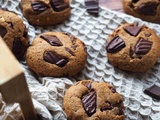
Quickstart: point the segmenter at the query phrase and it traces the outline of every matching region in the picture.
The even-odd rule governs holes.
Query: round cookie
[[[106,47],[108,59],[110,63],[114,66],[119,68],[123,70],[134,72],[144,72],[151,68],[156,62],[159,57],[160,49],[160,41],[158,37],[154,31],[146,26],[139,26],[135,24],[124,24],[120,26],[108,37],[108,43]]]
[[[26,60],[29,67],[40,76],[72,76],[76,74],[81,70],[83,69],[86,61],[87,55],[86,48],[84,44],[84,43],[74,36],[70,34],[57,32],[49,32],[41,34],[34,39],[32,44],[28,49],[26,55]]]
[[[23,23],[22,19],[19,17],[14,13],[8,11],[2,10],[0,8],[0,35],[8,46],[13,53],[19,61],[22,57],[23,57],[29,44],[29,40],[27,36],[27,34],[28,30],[27,30],[25,25]]]
[[[158,0],[125,0],[121,1],[123,2],[123,7],[125,12],[129,14],[142,19],[143,20],[154,22],[156,22],[160,20],[160,1]]]
[[[83,80],[76,83],[67,90],[64,96],[63,103],[63,109],[67,116],[67,120],[112,120],[124,120],[125,116],[124,115],[124,110],[123,99],[121,95],[117,92],[116,92],[115,88],[107,83],[103,82],[95,82],[91,80]]]
[[[63,21],[69,17],[70,15],[70,11],[69,0],[21,0],[21,3],[23,14],[26,18],[30,24],[35,25],[43,26],[48,25],[54,25]]]

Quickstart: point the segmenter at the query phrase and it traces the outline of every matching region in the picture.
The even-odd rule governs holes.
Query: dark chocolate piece
[[[48,8],[50,8],[42,2],[34,1],[36,2],[32,2],[31,5],[33,10],[37,12],[43,12]]]
[[[12,22],[8,22],[10,28],[11,26],[12,30],[13,28],[14,24],[13,26]]]
[[[152,97],[153,98],[158,99],[156,100],[160,100],[160,87],[156,85],[154,85],[144,90],[144,93]]]
[[[16,37],[15,36],[13,43],[12,51],[15,56],[19,59],[23,56],[21,56],[22,50],[22,43],[20,38]]]
[[[93,14],[98,14],[99,10],[99,6],[98,3],[99,5],[98,0],[85,0],[85,5],[88,13]]]
[[[24,34],[23,32],[23,37],[27,38],[28,34],[28,30],[25,25]]]
[[[75,56],[74,52],[68,48],[66,47],[65,46],[65,50],[71,54],[73,56]]]
[[[137,36],[141,30],[141,27],[139,27],[135,25],[128,25],[130,26],[125,26],[124,29],[126,32],[132,36]]]
[[[111,87],[111,89],[112,93],[116,93],[116,89]]]
[[[151,33],[146,33],[145,35],[146,37],[150,37],[151,35]]]
[[[69,36],[71,41],[73,42],[71,43],[73,43],[75,39],[75,35],[74,37],[71,33],[66,32],[65,35]]]
[[[138,8],[138,12],[141,14],[150,16],[154,16],[156,14],[156,10],[158,5],[157,3],[148,3],[146,4],[141,4]]]
[[[8,30],[4,27],[0,25],[0,34],[2,38],[6,35],[7,31]]]
[[[71,46],[75,51],[78,46],[78,45],[75,44]]]
[[[50,0],[50,3],[54,11],[59,12],[63,10],[64,10],[70,6],[62,0]]]
[[[84,85],[90,90],[91,90],[91,89],[92,85],[91,87],[92,82],[88,82]]]
[[[113,108],[113,107],[109,101],[106,101],[106,104],[108,105],[101,107],[101,110],[102,112],[106,110],[112,110]]]
[[[137,43],[135,47],[135,53],[137,54],[141,54],[142,55],[147,54],[150,50],[152,46],[153,42],[146,40],[142,38],[140,38]]]
[[[96,92],[94,91],[92,91],[82,97],[82,103],[85,110],[88,116],[92,116],[96,111]]]
[[[132,0],[133,3],[135,3],[139,1],[140,0]]]
[[[123,38],[122,40],[119,36],[117,36],[113,38],[112,39],[108,44],[106,48],[107,50],[107,52],[112,53],[118,52],[119,51],[126,46],[124,40],[123,42]]]
[[[55,36],[46,35],[42,35],[39,37],[43,39],[47,41],[45,42],[48,42],[50,45],[55,46],[63,46],[63,45],[59,39]]]
[[[57,54],[51,51],[47,51],[49,52],[45,52],[44,55],[44,59],[47,63],[48,62],[52,64],[55,64],[60,67],[64,67],[68,62],[69,61],[65,58],[64,58]]]

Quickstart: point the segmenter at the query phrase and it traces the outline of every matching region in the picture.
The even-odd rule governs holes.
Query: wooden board
[[[35,112],[31,98],[30,94],[25,78],[24,74],[19,63],[13,55],[0,36],[0,91],[5,102],[8,103],[12,103],[17,102],[19,103],[25,120],[36,120],[36,116]]]

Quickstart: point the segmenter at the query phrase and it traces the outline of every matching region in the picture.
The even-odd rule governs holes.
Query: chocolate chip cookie
[[[72,76],[76,74],[81,70],[82,70],[85,64],[87,56],[86,48],[83,42],[74,36],[68,33],[52,32],[49,32],[41,34],[34,39],[32,45],[28,48],[26,56],[26,60],[29,67],[36,73],[41,76]]]
[[[81,81],[76,83],[67,90],[64,96],[63,103],[63,109],[67,116],[67,119],[70,120],[124,120],[125,116],[124,115],[124,110],[123,99],[121,95],[118,92],[117,93],[115,88],[107,83],[103,82],[95,82],[91,80],[83,80]]]
[[[23,14],[26,18],[30,24],[35,25],[43,26],[48,25],[54,25],[63,21],[69,17],[70,15],[70,9],[69,0],[21,0],[21,3]]]
[[[26,27],[23,23],[22,19],[19,17],[14,13],[8,11],[2,10],[0,8],[0,35],[8,46],[13,53],[19,61],[22,57],[23,57],[26,50],[29,44],[29,40],[27,36],[28,31]]]
[[[156,62],[159,57],[160,49],[160,41],[158,37],[154,31],[146,26],[139,26],[136,24],[125,24],[120,26],[109,36],[108,41],[107,47],[106,47],[108,59],[111,64],[123,70],[135,72],[144,72],[151,68]]]
[[[158,0],[123,0],[123,7],[125,12],[129,14],[142,19],[143,20],[154,22],[156,22],[160,20],[160,1]]]

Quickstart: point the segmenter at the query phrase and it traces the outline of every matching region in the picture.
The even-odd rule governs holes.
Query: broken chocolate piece
[[[65,50],[71,54],[73,56],[75,56],[74,52],[68,48],[66,47],[65,46]]]
[[[18,59],[21,58],[22,48],[22,43],[20,38],[16,37],[15,36],[13,43],[12,51],[13,53]]]
[[[27,38],[28,34],[28,30],[25,25],[24,34],[23,32],[23,37]]]
[[[112,53],[120,51],[120,50],[126,46],[124,41],[118,36],[117,36],[113,38],[112,39],[108,44],[106,48],[107,50],[107,52]]]
[[[96,111],[96,92],[94,91],[92,91],[82,97],[82,102],[84,109],[86,112],[88,116],[92,116]]]
[[[137,43],[135,47],[135,53],[138,54],[143,54],[143,55],[147,53],[148,53],[152,46],[153,42],[143,39],[145,38],[140,38]]]
[[[50,3],[54,11],[59,12],[69,7],[69,5],[62,0],[50,0]]]
[[[75,51],[78,46],[78,45],[75,44],[71,46]]]
[[[91,90],[91,89],[92,85],[91,87],[92,82],[88,82],[84,85],[90,90]]]
[[[46,35],[42,35],[39,37],[43,39],[47,41],[45,42],[48,42],[50,45],[55,46],[63,46],[63,45],[59,39],[55,36]]]
[[[65,58],[64,58],[57,54],[51,51],[47,51],[49,52],[45,52],[44,55],[44,59],[47,63],[48,62],[52,64],[55,64],[60,67],[64,67],[68,62],[69,61]]]
[[[115,88],[111,88],[112,93],[116,93],[116,89]]]
[[[36,2],[32,2],[31,5],[33,10],[37,12],[42,12],[46,10],[48,8],[50,8],[42,2],[34,1]]]
[[[85,0],[85,5],[88,12],[88,13],[93,14],[98,14],[99,10],[98,0]]]
[[[156,100],[160,100],[160,87],[156,85],[154,85],[144,90],[144,93],[152,97],[153,98],[158,99]]]
[[[132,36],[137,36],[139,33],[141,29],[141,27],[139,27],[136,25],[128,25],[130,26],[126,26],[125,25],[124,30]]]
[[[9,27],[13,29],[13,25],[12,22],[8,22],[9,26]]]
[[[138,12],[141,14],[145,15],[154,16],[156,14],[156,10],[158,5],[157,3],[148,3],[146,4],[141,4],[138,8]]]
[[[6,35],[7,31],[8,30],[4,27],[0,25],[0,34],[2,38]]]
[[[140,0],[132,0],[133,3],[135,3],[139,1]]]

